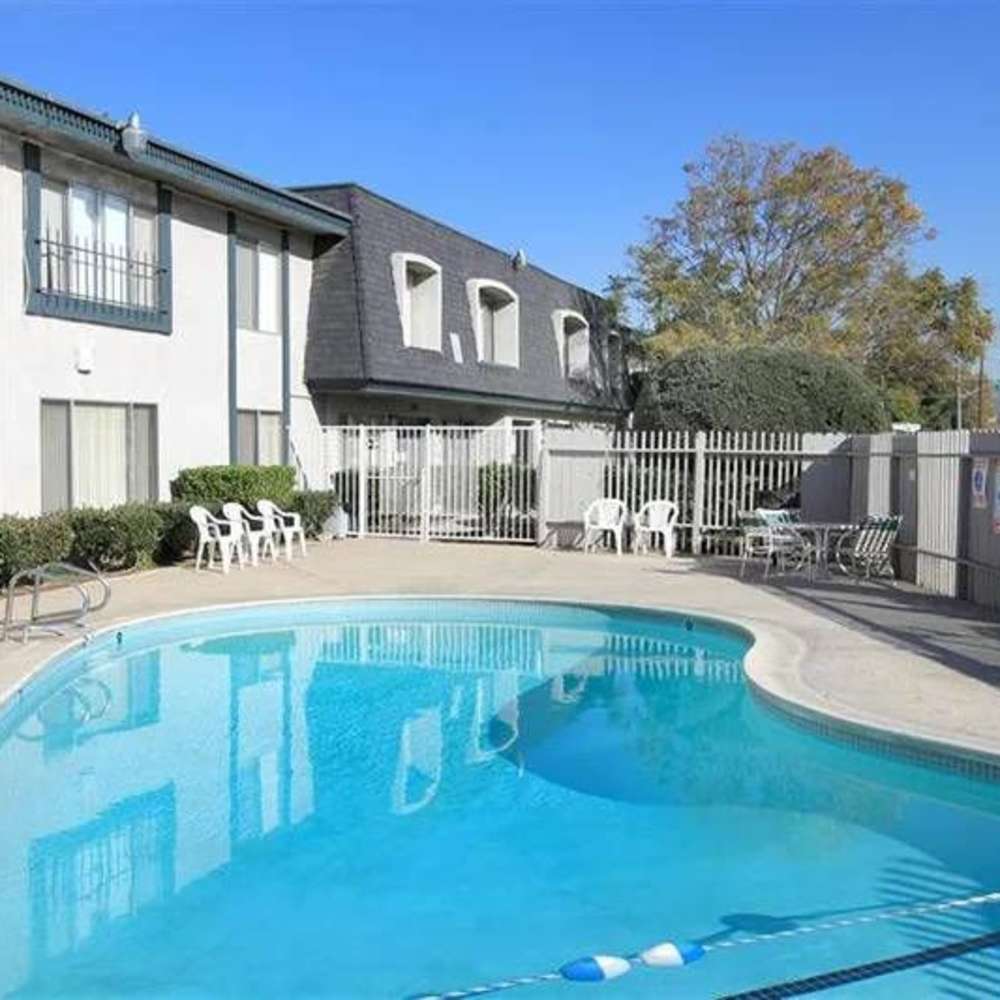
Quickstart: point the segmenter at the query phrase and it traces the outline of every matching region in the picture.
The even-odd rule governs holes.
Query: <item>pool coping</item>
[[[715,614],[683,606],[548,596],[477,593],[365,593],[320,595],[227,602],[194,606],[112,621],[60,645],[32,666],[19,685],[0,691],[0,715],[7,715],[25,695],[30,693],[59,662],[98,638],[127,628],[164,620],[258,607],[362,601],[417,601],[424,600],[520,602],[683,616],[744,633],[751,644],[743,658],[743,672],[752,695],[790,720],[834,740],[990,780],[1000,782],[1000,746],[989,746],[980,741],[949,739],[876,715],[868,715],[825,697],[801,677],[801,668],[810,652],[810,643],[792,630],[743,616]],[[866,636],[866,641],[875,644],[879,641]]]

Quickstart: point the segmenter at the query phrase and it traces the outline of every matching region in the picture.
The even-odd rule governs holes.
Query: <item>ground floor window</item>
[[[280,413],[254,410],[240,410],[237,415],[238,419],[238,444],[237,463],[243,465],[282,465],[282,422]]]
[[[43,512],[78,507],[107,507],[127,502],[155,500],[158,494],[157,449],[157,409],[152,405],[80,402],[61,400],[44,400],[41,405],[41,487]]]

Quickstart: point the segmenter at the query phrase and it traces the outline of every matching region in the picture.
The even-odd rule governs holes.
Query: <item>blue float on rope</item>
[[[565,979],[576,982],[595,982],[617,978],[627,973],[633,965],[626,959],[618,956],[597,955],[583,957],[567,963],[560,968],[559,972]]]
[[[701,945],[694,943],[676,943],[667,941],[648,948],[639,955],[640,961],[645,965],[657,967],[677,967],[690,964],[705,956],[705,950]]]

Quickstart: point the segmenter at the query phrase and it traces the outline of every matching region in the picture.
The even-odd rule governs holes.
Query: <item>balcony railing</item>
[[[39,279],[37,292],[49,302],[75,307],[92,305],[96,308],[127,311],[131,315],[154,317],[160,314],[162,279],[167,269],[149,254],[129,253],[123,248],[96,242],[67,242],[57,236],[44,236],[37,240],[39,251]]]

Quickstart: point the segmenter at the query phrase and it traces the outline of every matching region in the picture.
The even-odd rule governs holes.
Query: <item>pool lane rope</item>
[[[514,977],[470,988],[439,993],[422,993],[411,996],[410,1000],[461,1000],[524,986],[556,981],[595,982],[619,978],[638,966],[657,968],[677,968],[689,965],[711,952],[822,932],[957,909],[1000,904],[1000,890],[972,896],[921,902],[854,917],[847,917],[764,934],[746,935],[710,944],[662,942],[636,954],[625,956],[598,954],[579,958],[566,963],[557,970],[533,975]]]

